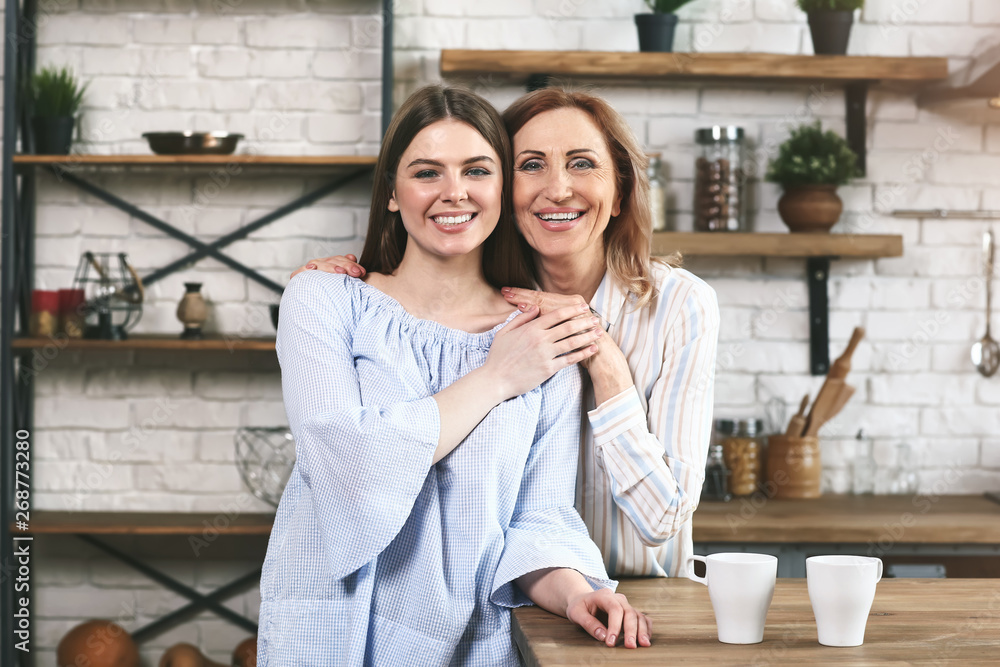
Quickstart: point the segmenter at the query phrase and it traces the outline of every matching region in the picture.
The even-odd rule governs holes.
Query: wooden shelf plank
[[[777,257],[845,257],[862,258],[897,257],[903,254],[902,236],[896,235],[801,234],[779,233],[680,232],[653,233],[653,256],[664,256],[677,251],[689,256],[754,256]]]
[[[51,346],[61,349],[76,350],[167,350],[192,351],[275,351],[275,339],[230,337],[222,336],[208,337],[201,340],[183,340],[178,337],[167,337],[160,335],[135,335],[124,341],[40,337],[34,338],[25,337],[15,339],[12,344],[13,349],[28,349],[45,348]]]
[[[30,155],[21,154],[13,157],[14,165],[61,166],[68,167],[77,166],[205,166],[222,165],[312,167],[322,168],[339,167],[371,167],[375,165],[377,158],[373,156],[283,156],[259,155],[158,155],[146,154],[124,155]]]
[[[180,535],[197,535],[210,530],[229,535],[269,535],[275,515],[268,513],[242,513],[234,518],[222,513],[157,513],[135,512],[86,512],[32,511],[30,517],[28,535],[53,534]],[[23,532],[11,527],[15,534]]]
[[[824,81],[833,82],[872,81],[922,82],[944,79],[948,74],[947,58],[915,57],[830,56],[789,55],[766,53],[659,53],[580,51],[541,51],[444,49],[441,54],[440,69],[442,75],[469,75],[494,74],[523,79],[532,74],[598,77],[649,77],[682,79],[735,78]]]

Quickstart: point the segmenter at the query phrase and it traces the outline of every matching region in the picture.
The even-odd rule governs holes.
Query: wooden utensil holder
[[[767,487],[770,496],[776,498],[818,498],[821,494],[822,467],[818,437],[795,437],[775,434],[768,437],[767,470]]]

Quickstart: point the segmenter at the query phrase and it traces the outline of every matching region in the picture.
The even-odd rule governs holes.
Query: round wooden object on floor
[[[139,667],[140,659],[137,647],[129,634],[119,625],[110,621],[94,619],[73,627],[62,639],[57,648],[57,663],[59,667],[75,667],[86,664],[90,667]]]
[[[770,435],[768,441],[767,468],[768,472],[767,491],[770,496],[776,498],[818,498],[821,494],[822,468],[820,454],[819,441],[817,437],[793,437],[782,435]]]
[[[778,203],[778,211],[783,222],[795,233],[827,233],[839,221],[843,208],[843,203],[837,193],[834,185],[787,186]]]
[[[159,667],[230,667],[210,660],[196,647],[187,643],[180,643],[171,647],[165,652],[160,661]]]
[[[232,663],[234,667],[256,667],[257,647],[257,637],[255,636],[242,641],[234,650],[232,658]]]

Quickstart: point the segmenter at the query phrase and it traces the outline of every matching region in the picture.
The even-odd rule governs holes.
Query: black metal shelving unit
[[[15,592],[18,564],[14,552],[15,539],[22,536],[13,531],[15,490],[15,446],[26,430],[33,435],[33,374],[29,371],[34,350],[14,347],[14,339],[28,336],[34,269],[35,204],[38,168],[46,168],[60,176],[63,182],[81,189],[193,247],[191,254],[144,277],[145,282],[154,282],[209,255],[280,294],[281,286],[221,253],[221,248],[276,220],[327,195],[370,170],[370,166],[343,167],[329,183],[207,245],[90,182],[56,165],[17,165],[14,160],[19,138],[23,154],[33,153],[24,104],[19,95],[20,87],[34,73],[38,16],[38,0],[5,0],[2,178],[2,220],[0,224],[0,376],[0,552],[0,666],[32,664],[32,654],[16,649],[14,610],[23,592]],[[393,0],[381,0],[382,45],[381,90],[381,129],[384,134],[393,111]]]

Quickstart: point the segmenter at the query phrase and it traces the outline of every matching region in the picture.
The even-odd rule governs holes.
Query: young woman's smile
[[[497,154],[487,141],[472,127],[460,121],[449,119],[433,123],[419,132],[401,157],[388,210],[400,213],[406,231],[420,251],[442,256],[457,256],[475,252],[494,229],[499,219],[502,199],[502,176]]]

